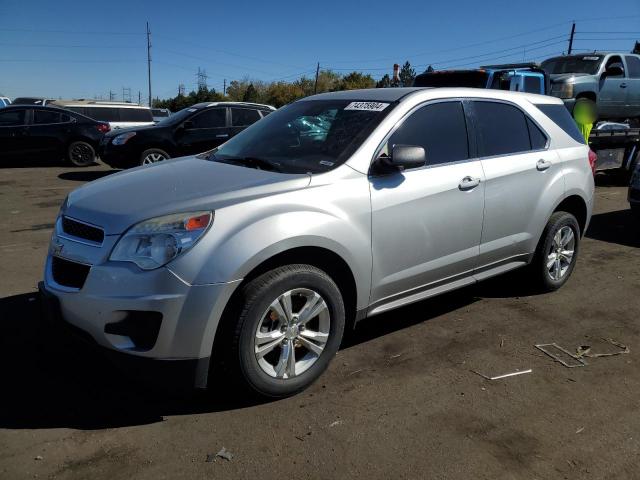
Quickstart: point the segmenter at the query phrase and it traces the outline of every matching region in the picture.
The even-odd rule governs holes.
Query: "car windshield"
[[[179,110],[179,111],[172,115],[166,117],[159,121],[156,125],[171,125],[179,123],[185,120],[189,117],[194,113],[198,111],[198,109],[189,107]]]
[[[257,168],[266,168],[285,173],[320,173],[331,170],[344,163],[396,104],[367,101],[343,100],[308,100],[295,102],[272,113],[237,135],[212,152],[209,160],[230,163],[237,163]]]
[[[552,58],[542,62],[541,67],[548,74],[582,73],[591,75],[596,74],[604,56],[600,55],[581,55],[579,56],[569,56]]]

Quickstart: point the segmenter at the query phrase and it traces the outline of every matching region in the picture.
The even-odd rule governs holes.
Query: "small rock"
[[[227,448],[223,447],[222,448],[216,455],[216,457],[219,457],[224,459],[228,461],[231,461],[233,457],[233,454],[227,450],[225,449]]]
[[[34,459],[37,461],[40,461],[44,459],[44,457],[40,455],[36,455]]]

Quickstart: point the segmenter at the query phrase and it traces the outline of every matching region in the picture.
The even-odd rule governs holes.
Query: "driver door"
[[[627,114],[626,110],[627,98],[627,86],[626,72],[621,57],[617,55],[613,55],[607,60],[605,67],[600,79],[599,106],[599,114],[604,118],[624,118]],[[621,67],[622,73],[614,76],[606,73],[610,67]]]
[[[189,155],[198,154],[219,146],[227,140],[231,136],[227,120],[227,107],[216,107],[208,109],[196,114],[187,121],[176,131],[176,142],[178,149],[179,155]]]
[[[442,286],[456,282],[460,284],[473,283],[472,274],[478,260],[482,228],[484,203],[484,176],[481,164],[475,153],[475,145],[470,144],[467,129],[466,115],[461,101],[433,102],[417,109],[402,121],[383,146],[382,155],[388,154],[396,144],[423,146],[428,162],[424,167],[370,176],[370,189],[372,209],[372,250],[373,263],[371,301],[373,306],[406,301],[407,297],[415,299],[424,298]]]

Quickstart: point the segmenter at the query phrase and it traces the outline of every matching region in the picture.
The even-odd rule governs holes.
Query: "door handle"
[[[480,179],[469,176],[466,176],[461,180],[459,184],[459,188],[461,191],[465,191],[470,190],[476,187],[480,184]]]
[[[625,83],[621,83],[620,86],[620,88],[626,88],[627,86],[627,84]]]
[[[229,134],[218,134],[217,133],[216,138],[228,138],[229,136]]]
[[[538,171],[542,171],[546,170],[552,166],[552,162],[543,159],[539,159],[536,164],[536,168]]]

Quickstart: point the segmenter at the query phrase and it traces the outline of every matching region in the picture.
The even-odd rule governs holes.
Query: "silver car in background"
[[[594,183],[585,143],[559,98],[493,90],[392,88],[325,93],[297,101],[269,115],[211,152],[117,173],[74,190],[62,205],[52,238],[41,290],[52,316],[118,356],[159,369],[165,383],[173,373],[179,381],[204,388],[211,379],[226,378],[264,396],[281,397],[299,392],[319,377],[339,348],[345,328],[366,318],[527,265],[532,279],[546,292],[565,284],[575,265],[580,242],[592,214]]]

